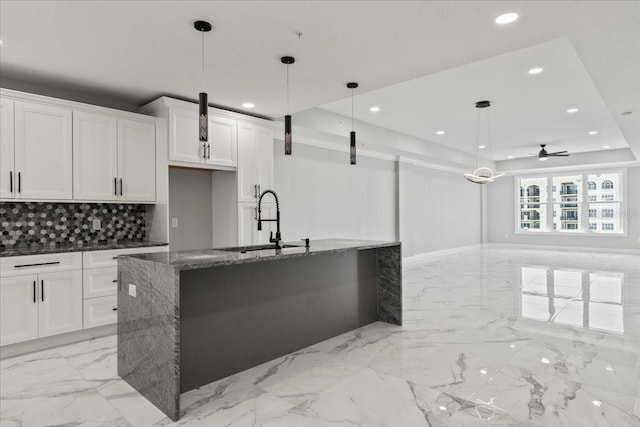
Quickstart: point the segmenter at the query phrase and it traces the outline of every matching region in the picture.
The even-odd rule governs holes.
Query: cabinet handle
[[[13,193],[13,171],[10,171],[10,193]]]
[[[207,144],[205,143],[203,143],[203,159],[206,159],[207,157]]]
[[[18,193],[21,193],[21,172],[18,172]]]
[[[124,195],[123,194],[123,180],[124,179],[120,178],[120,196]]]
[[[257,189],[257,184],[254,184],[254,198],[258,199],[256,198],[258,198]]]
[[[117,283],[118,281],[119,280],[116,279],[112,280],[112,283]]]
[[[118,178],[114,177],[114,195],[118,196],[117,195],[117,179]]]
[[[44,280],[41,280],[41,301],[44,302]]]
[[[209,142],[207,145],[208,149],[208,153],[207,158],[210,159],[211,157],[211,145]]]
[[[256,220],[258,219],[257,217],[257,207],[254,207],[254,220],[258,221]]]
[[[117,311],[117,306],[116,308],[112,308],[112,311]]]
[[[36,303],[36,280],[34,280],[33,283],[33,302]]]
[[[47,265],[51,265],[60,264],[60,261],[54,261],[56,262],[51,262],[39,263],[29,264],[15,265],[14,268],[20,268],[38,266]]]

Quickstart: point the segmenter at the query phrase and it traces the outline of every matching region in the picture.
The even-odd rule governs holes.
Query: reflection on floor
[[[465,426],[490,425],[563,426],[640,426],[640,258],[636,256],[523,250],[476,249],[442,257],[424,257],[404,263],[404,327],[375,323],[182,395],[185,413],[178,425],[219,426],[370,426]],[[1,415],[3,426],[78,424],[114,426],[174,425],[170,420],[116,376],[115,336],[5,360],[0,363]]]

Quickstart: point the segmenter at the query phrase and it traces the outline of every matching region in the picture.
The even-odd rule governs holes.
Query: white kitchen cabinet
[[[273,130],[269,127],[263,126],[247,121],[238,121],[238,200],[240,203],[247,202],[256,202],[261,192],[267,189],[273,189]]]
[[[142,202],[156,201],[156,183],[155,124],[146,123],[130,120],[118,119],[118,186],[118,200]]]
[[[38,337],[38,305],[37,294],[38,278],[36,274],[32,274],[13,277],[4,277],[0,278],[0,346],[34,339]]]
[[[0,345],[5,345],[82,329],[82,271],[74,270],[15,276],[0,277]]]
[[[82,271],[72,271],[45,273],[37,275],[40,285],[39,306],[38,311],[39,337],[44,337],[79,330],[83,328],[82,301]]]
[[[276,222],[262,222],[262,231],[257,231],[257,204],[253,203],[240,203],[238,210],[238,246],[248,246],[269,243],[270,230],[275,235],[277,229]],[[262,203],[262,218],[267,219],[275,219],[276,213],[275,204],[269,203]]]
[[[14,165],[14,101],[10,99],[0,98],[0,198],[14,198],[15,183],[16,175]]]
[[[207,142],[199,142],[198,131],[199,122],[198,117],[198,108],[196,104],[185,103],[182,107],[171,106],[168,113],[169,129],[169,161],[189,163],[196,167],[213,169],[217,166],[235,168],[237,164],[237,124],[236,120],[218,115],[209,109],[209,137]]]
[[[44,104],[16,100],[14,103],[15,169],[14,185],[17,186],[14,192],[15,197],[21,199],[72,199],[72,113],[70,109]]]
[[[84,305],[83,309],[84,317],[83,323],[85,329],[111,324],[116,323],[117,321],[117,295],[109,295],[111,296],[106,296],[88,299],[84,300]]]
[[[104,267],[91,269],[85,268],[83,271],[83,299],[93,298],[114,295],[117,293],[117,267]]]
[[[73,168],[74,172],[73,181],[73,198],[81,200],[92,200],[109,201],[118,199],[118,190],[117,121],[115,117],[78,111],[73,112]]]
[[[74,187],[73,198],[79,200],[148,202],[156,200],[155,187],[155,126],[151,123],[122,119],[106,115],[75,111],[73,119],[74,146]]]

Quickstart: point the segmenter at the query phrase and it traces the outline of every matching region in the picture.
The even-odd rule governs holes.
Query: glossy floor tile
[[[116,375],[116,338],[108,337],[0,361],[1,426],[83,425],[102,426],[404,426],[640,426],[640,256],[524,250],[474,249],[450,255],[413,257],[403,263],[404,326],[374,323],[181,395],[184,417],[174,424]]]

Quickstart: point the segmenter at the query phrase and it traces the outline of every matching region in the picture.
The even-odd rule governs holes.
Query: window
[[[555,175],[522,177],[517,179],[518,197],[517,230],[528,233],[535,232],[565,234],[607,234],[624,232],[623,200],[624,188],[624,173],[620,171],[610,172],[598,173],[577,173],[573,175]]]

